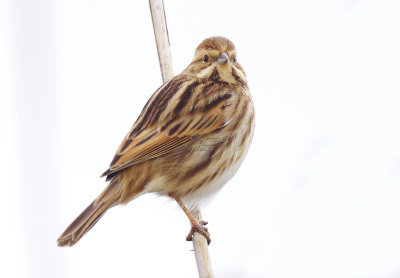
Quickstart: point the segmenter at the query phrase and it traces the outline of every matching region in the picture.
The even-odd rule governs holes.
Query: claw
[[[208,222],[206,221],[200,221],[200,223],[193,223],[190,231],[186,238],[187,241],[193,241],[193,236],[195,232],[196,232],[202,235],[206,238],[208,246],[210,244],[211,240],[210,235],[207,228],[203,226],[208,224]]]
[[[173,194],[169,194],[169,196],[175,199],[178,204],[182,209],[187,216],[191,224],[191,229],[189,233],[186,238],[187,241],[193,241],[193,236],[195,232],[196,232],[204,236],[207,240],[208,246],[211,242],[210,235],[207,228],[204,226],[208,224],[208,222],[202,220],[198,222],[197,221],[190,212],[182,201],[180,197]]]

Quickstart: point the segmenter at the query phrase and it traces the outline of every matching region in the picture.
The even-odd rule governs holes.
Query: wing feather
[[[175,82],[179,87],[166,83],[154,94],[143,110],[141,115],[119,147],[109,168],[102,176],[107,176],[112,177],[114,173],[136,164],[159,157],[171,152],[180,150],[188,144],[200,136],[207,134],[227,125],[231,120],[231,112],[229,108],[232,102],[232,93],[226,93],[216,97],[213,101],[204,103],[203,105],[191,110],[186,107],[180,102],[173,101],[169,102],[158,95],[168,95],[169,99],[173,99],[175,94],[187,94],[187,88],[195,82],[188,84],[182,84],[176,81],[177,77],[168,82]],[[159,116],[164,111],[154,110],[158,103],[153,103],[159,99],[163,99],[163,105],[166,107],[158,107],[158,109],[165,109],[167,117],[161,117],[151,124],[142,124],[145,122],[149,123],[148,119],[155,115],[148,115],[147,112],[154,114],[156,111]],[[166,88],[169,90],[175,90],[175,92],[166,92],[162,90]],[[199,82],[197,82],[193,87],[199,86]],[[180,105],[180,111],[176,108]],[[172,110],[174,113],[167,113]]]

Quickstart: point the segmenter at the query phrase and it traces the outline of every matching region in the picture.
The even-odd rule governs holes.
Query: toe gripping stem
[[[186,238],[187,241],[193,241],[193,236],[196,232],[202,235],[206,238],[207,242],[208,246],[209,245],[211,241],[210,234],[205,226],[209,223],[206,221],[200,221],[198,222],[187,208],[180,198],[176,196],[170,195],[170,197],[174,198],[179,205],[187,216],[189,220],[191,225],[191,229],[189,233]]]

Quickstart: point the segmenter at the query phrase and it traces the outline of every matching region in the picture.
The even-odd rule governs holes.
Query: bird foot
[[[206,238],[207,242],[208,246],[209,245],[211,241],[210,234],[205,226],[206,225],[209,223],[206,221],[201,221],[198,223],[191,223],[192,226],[190,231],[186,238],[187,241],[193,241],[193,236],[195,232],[196,232],[202,235]]]

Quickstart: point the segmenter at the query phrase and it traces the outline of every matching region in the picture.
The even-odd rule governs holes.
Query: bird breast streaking
[[[254,126],[254,110],[244,70],[238,61],[235,47],[231,41],[222,37],[213,37],[205,40],[197,47],[193,60],[184,71],[164,84],[152,95],[133,126],[120,145],[107,171],[103,173],[109,184],[101,194],[74,220],[57,241],[60,246],[72,246],[88,231],[108,209],[116,205],[127,203],[145,193],[156,193],[174,198],[189,218],[192,228],[186,240],[191,240],[194,232],[202,233],[210,243],[210,236],[203,224],[196,221],[190,211],[199,206],[202,200],[216,192],[236,173],[248,150],[253,136]]]

